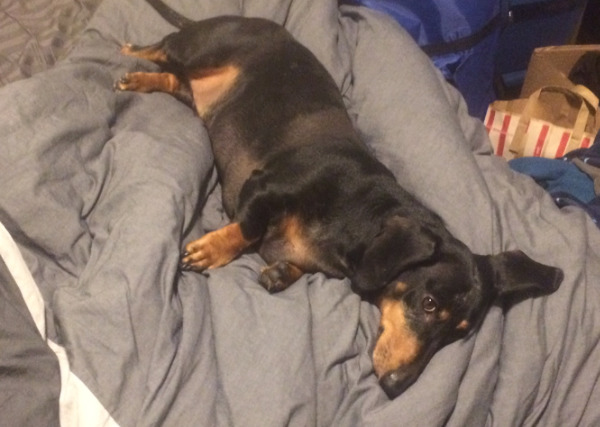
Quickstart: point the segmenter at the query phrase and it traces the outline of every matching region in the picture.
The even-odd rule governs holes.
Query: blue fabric
[[[571,162],[576,158],[592,166],[600,167],[600,133],[598,133],[592,146],[588,148],[574,150],[570,152],[561,159],[550,159],[535,157],[526,157],[512,160],[508,163],[512,169],[530,176],[540,185],[549,192],[557,206],[561,207],[568,206],[577,206],[585,210],[595,223],[600,227],[600,196],[595,194],[593,179]]]
[[[530,176],[540,185],[552,194],[563,193],[569,194],[576,199],[584,203],[590,203],[595,197],[593,182],[588,175],[581,171],[577,166],[570,162],[560,159],[551,159],[536,157],[524,157],[512,160],[509,163],[512,169]]]
[[[451,42],[475,34],[493,20],[500,12],[501,0],[342,0],[343,3],[360,5],[389,14],[404,28],[421,47]],[[483,119],[489,104],[496,99],[493,86],[495,59],[500,28],[497,28],[470,49],[431,56],[433,63],[442,73],[447,81],[451,82],[461,93],[466,101],[471,115]]]
[[[591,147],[574,150],[566,154],[564,158],[570,160],[577,158],[582,160],[583,162],[595,167],[600,167],[600,133],[597,134],[594,142]]]
[[[345,2],[358,4],[387,13],[406,29],[419,45],[423,46],[451,41],[472,34],[484,26],[495,16],[499,13],[501,3],[497,0],[463,0],[459,1],[437,0],[350,0]]]

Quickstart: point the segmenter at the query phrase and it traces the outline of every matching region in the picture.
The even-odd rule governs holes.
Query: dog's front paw
[[[304,272],[294,265],[284,261],[279,261],[262,269],[259,279],[259,283],[270,293],[280,292],[286,289],[302,275]]]
[[[201,271],[212,268],[216,268],[226,264],[232,260],[237,254],[227,248],[227,242],[220,238],[216,231],[207,234],[201,238],[186,245],[185,251],[182,257],[181,266],[183,270],[190,270]]]
[[[187,244],[181,262],[181,268],[185,270],[192,270],[201,271],[208,269],[216,268],[224,265],[235,259],[238,255],[252,243],[243,237],[239,224],[234,223],[205,235],[201,238]]]

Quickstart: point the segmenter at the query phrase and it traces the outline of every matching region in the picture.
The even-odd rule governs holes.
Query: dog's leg
[[[182,102],[191,107],[194,105],[192,93],[188,83],[182,80],[173,73],[163,72],[152,73],[148,72],[134,72],[126,74],[117,81],[114,86],[116,90],[127,91],[133,91],[146,93],[151,92],[162,92],[170,94]],[[151,61],[159,65],[164,66],[168,61],[167,55],[162,47],[162,43],[145,47],[140,47],[129,44],[124,45],[121,50],[122,54],[139,58]]]
[[[180,90],[182,85],[178,78],[174,74],[163,72],[158,73],[142,72],[133,72],[131,73],[127,73],[117,81],[115,85],[116,89],[124,91],[134,91],[147,93],[157,91],[174,94]]]
[[[188,106],[193,107],[193,97],[187,85],[181,82],[179,78],[172,73],[162,72],[153,73],[149,72],[134,72],[127,73],[115,83],[115,89],[123,91],[131,91],[147,93],[152,92],[162,92],[170,94]]]
[[[296,249],[286,253],[282,252],[276,255],[281,258],[262,271],[260,282],[269,292],[277,292],[286,288],[303,274],[303,266],[287,261],[287,257],[302,259],[302,254],[298,252],[298,248],[303,246],[299,240],[301,222],[290,220],[290,209],[294,204],[295,194],[298,190],[298,186],[285,182],[285,179],[257,169],[243,186],[234,220],[230,225],[210,233],[197,240],[186,244],[182,265],[186,269],[201,270],[218,267],[228,263],[251,245],[262,240],[269,226],[278,229],[278,235],[287,242],[288,246]]]
[[[262,183],[263,171],[255,171],[243,186],[242,194],[249,197],[240,196],[240,206],[233,222],[227,226],[207,234],[201,238],[186,244],[182,265],[184,269],[202,270],[219,267],[228,263],[238,256],[245,249],[263,237],[271,217],[269,213],[269,206],[274,205],[272,192],[257,190],[261,187],[265,187],[266,183]]]
[[[148,60],[158,64],[163,64],[169,62],[166,54],[162,47],[161,43],[153,45],[142,47],[129,44],[125,44],[121,49],[122,54],[139,58]]]

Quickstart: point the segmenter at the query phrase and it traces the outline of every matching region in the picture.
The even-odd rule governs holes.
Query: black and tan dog
[[[322,272],[334,277],[349,277],[357,293],[374,296],[381,311],[380,332],[373,353],[374,370],[388,396],[396,396],[414,381],[437,350],[475,329],[496,297],[511,294],[545,294],[556,290],[563,278],[560,270],[537,263],[518,250],[493,256],[475,255],[448,232],[442,221],[398,185],[393,175],[375,158],[357,136],[333,79],[310,51],[294,40],[281,26],[267,20],[236,17],[219,17],[198,22],[187,20],[157,0],[149,0],[162,16],[181,29],[148,47],[123,46],[122,53],[156,62],[163,69],[160,73],[131,72],[116,83],[118,89],[144,92],[159,91],[170,93],[189,104],[204,122],[211,140],[222,187],[224,207],[232,223],[186,245],[182,266],[199,271],[224,266],[246,250],[256,249],[268,264],[260,276],[260,282],[270,293],[283,290],[305,273]]]

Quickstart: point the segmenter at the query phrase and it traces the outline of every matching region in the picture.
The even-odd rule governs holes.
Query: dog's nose
[[[380,385],[390,399],[392,399],[398,396],[406,390],[416,379],[418,375],[415,375],[412,379],[410,375],[403,375],[397,371],[393,371],[383,375],[379,381]]]
[[[409,385],[397,372],[392,372],[384,375],[380,380],[381,386],[388,396],[388,397],[393,398],[397,397],[407,389]]]
[[[557,268],[554,270],[556,270],[553,283],[552,288],[553,291],[557,290],[564,279],[564,273],[562,269]]]

